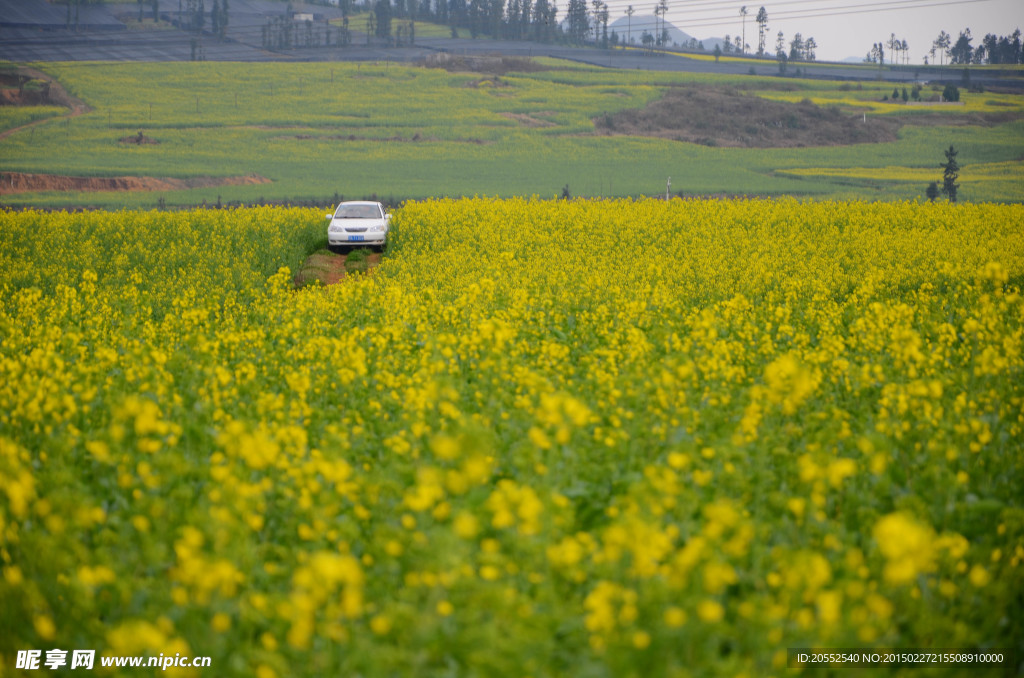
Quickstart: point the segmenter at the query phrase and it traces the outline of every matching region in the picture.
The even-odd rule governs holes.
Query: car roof
[[[371,201],[345,201],[340,203],[339,202],[339,206],[344,205],[381,205],[381,202]]]

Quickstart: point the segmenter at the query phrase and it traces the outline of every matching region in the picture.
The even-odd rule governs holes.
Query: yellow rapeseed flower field
[[[479,198],[408,203],[395,212],[391,246],[380,267],[334,286],[295,289],[290,272],[323,240],[322,210],[263,208],[182,212],[0,213],[0,674],[13,670],[19,650],[94,649],[100,654],[209,656],[210,669],[177,669],[177,675],[788,676],[787,647],[1021,648],[1024,516],[1021,500],[1024,411],[1024,209],[1021,205],[763,201],[557,201]]]

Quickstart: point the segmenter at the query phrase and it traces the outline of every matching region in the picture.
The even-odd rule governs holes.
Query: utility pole
[[[627,32],[626,47],[628,47],[631,42],[631,18],[635,11],[632,5],[629,5],[625,13],[627,16]]]
[[[666,188],[666,196],[665,198],[667,202],[670,198],[670,188],[671,184],[670,177],[667,179]]]

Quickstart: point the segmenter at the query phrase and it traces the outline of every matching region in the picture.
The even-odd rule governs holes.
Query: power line
[[[891,0],[887,2],[870,3],[812,9],[777,12],[768,15],[769,22],[776,20],[790,21],[796,19],[828,17],[838,17],[851,15],[913,9],[929,9],[942,6],[990,2],[994,0],[950,0],[939,2],[932,0]],[[678,28],[683,27],[692,28],[734,25],[739,21],[738,14],[689,19],[670,18],[670,23]],[[635,25],[642,27],[655,25],[651,22],[641,21]],[[812,0],[791,0],[793,4]]]

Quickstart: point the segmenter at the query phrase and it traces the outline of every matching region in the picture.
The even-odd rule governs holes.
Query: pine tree
[[[951,144],[949,149],[944,152],[947,161],[943,168],[943,180],[942,193],[946,195],[951,203],[957,203],[957,191],[960,185],[956,183],[960,167],[956,160],[958,153]]]
[[[761,6],[756,17],[759,28],[758,56],[764,56],[765,52],[765,47],[766,31],[768,16],[765,8]]]
[[[229,21],[228,12],[229,9],[228,0],[222,0],[219,15],[219,28],[218,33],[221,38],[225,37]]]
[[[585,0],[569,0],[567,12],[567,17],[568,29],[571,41],[575,44],[579,45],[584,43],[589,29],[589,19]]]

